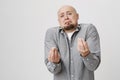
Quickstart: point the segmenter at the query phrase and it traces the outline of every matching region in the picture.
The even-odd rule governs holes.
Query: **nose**
[[[65,20],[69,19],[68,15],[66,15],[64,16]]]

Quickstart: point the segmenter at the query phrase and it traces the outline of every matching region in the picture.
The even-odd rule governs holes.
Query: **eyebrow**
[[[64,14],[64,12],[63,12],[59,13],[57,14],[60,15]],[[72,11],[66,11],[65,13],[74,12]]]

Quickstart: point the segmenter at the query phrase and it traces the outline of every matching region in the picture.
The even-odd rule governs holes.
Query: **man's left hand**
[[[83,57],[85,57],[90,53],[89,48],[87,43],[84,39],[80,38],[78,38],[78,43],[77,48],[80,53]]]

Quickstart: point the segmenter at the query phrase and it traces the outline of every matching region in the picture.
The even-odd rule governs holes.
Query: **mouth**
[[[68,21],[63,24],[67,25],[70,25],[71,23],[71,21]]]

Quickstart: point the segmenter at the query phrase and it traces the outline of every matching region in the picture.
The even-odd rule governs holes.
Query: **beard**
[[[72,24],[71,24],[67,26],[63,26],[63,29],[66,30],[71,30],[75,29],[75,26]]]

